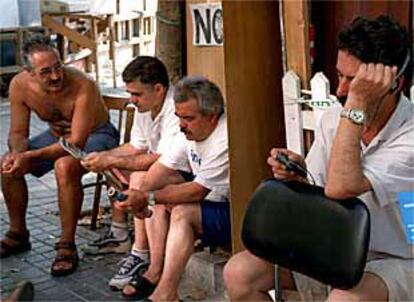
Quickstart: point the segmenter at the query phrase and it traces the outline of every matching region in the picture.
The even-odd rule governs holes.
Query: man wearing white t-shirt
[[[148,271],[141,276],[136,276],[123,290],[124,295],[138,300],[148,297],[154,301],[169,301],[178,300],[177,287],[184,268],[194,249],[194,241],[200,237],[203,244],[211,246],[222,246],[230,243],[229,184],[227,127],[222,94],[215,84],[201,77],[188,77],[180,81],[176,86],[174,97],[176,113],[180,121],[180,127],[187,140],[175,143],[171,151],[163,155],[149,170],[141,190],[129,189],[127,201],[116,204],[121,208],[143,218],[145,214],[144,210],[150,205],[153,212],[153,217],[145,220],[150,249],[151,261]],[[175,175],[183,176],[183,183],[173,184],[167,179]],[[194,175],[193,180],[184,182],[189,173]]]
[[[85,168],[92,171],[99,172],[108,169],[119,171],[127,180],[129,177],[129,187],[138,189],[147,170],[158,158],[168,150],[175,135],[179,134],[178,119],[175,115],[174,102],[172,98],[173,88],[169,86],[169,81],[167,71],[163,63],[155,57],[139,56],[129,63],[122,75],[128,92],[131,96],[130,100],[136,107],[130,142],[109,151],[89,154],[82,163]],[[134,273],[143,271],[148,265],[149,259],[147,242],[144,229],[144,224],[142,220],[136,219],[135,224],[135,241],[131,253],[121,261],[120,271],[110,281],[110,287],[120,289],[128,283]],[[87,244],[84,248],[85,253],[92,254],[103,254],[112,252],[123,253],[129,251],[129,240],[126,216],[123,211],[113,207],[112,221],[110,231],[101,238]]]

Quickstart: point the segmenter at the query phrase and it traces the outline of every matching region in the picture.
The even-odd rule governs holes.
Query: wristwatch
[[[149,191],[148,194],[147,202],[149,206],[154,206],[156,204],[155,193],[154,191]]]
[[[364,111],[359,109],[354,109],[344,108],[341,110],[340,117],[349,119],[351,121],[355,124],[359,125],[363,125],[365,121],[365,113]]]

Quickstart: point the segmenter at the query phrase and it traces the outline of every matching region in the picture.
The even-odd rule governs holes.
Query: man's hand
[[[109,169],[110,166],[112,161],[112,156],[108,155],[108,152],[104,151],[100,152],[95,152],[89,153],[81,163],[84,168],[90,171],[97,172],[101,172],[105,170]]]
[[[145,193],[139,190],[130,189],[123,193],[128,196],[127,200],[122,202],[115,202],[115,206],[120,209],[126,212],[130,212],[136,217],[140,219],[149,218],[152,214],[148,207],[147,197]]]
[[[284,181],[296,181],[307,182],[307,179],[298,175],[292,171],[287,171],[285,166],[283,164],[276,160],[277,154],[281,153],[287,156],[291,160],[295,161],[300,165],[305,168],[306,164],[303,157],[287,149],[273,148],[270,152],[270,156],[268,157],[267,162],[272,169],[273,174],[276,179]]]
[[[368,116],[368,121],[371,120],[372,116],[375,112],[377,107],[381,100],[389,91],[397,71],[397,67],[386,66],[380,63],[375,64],[373,63],[366,64],[362,63],[359,67],[354,79],[351,81],[346,105],[349,105],[349,107],[361,109],[366,111]]]
[[[26,174],[30,169],[30,163],[31,159],[30,158],[25,151],[20,153],[8,153],[3,156],[1,162],[1,168],[2,174],[10,176],[15,176],[20,177]]]

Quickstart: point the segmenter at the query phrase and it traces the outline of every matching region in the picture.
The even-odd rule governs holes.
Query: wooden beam
[[[42,14],[42,24],[46,27],[56,32],[77,43],[81,46],[95,50],[97,49],[97,46],[95,42],[89,38],[67,27],[56,21],[50,16],[46,14]]]
[[[224,50],[225,78],[227,104],[231,198],[232,234],[233,253],[242,250],[241,232],[243,223],[243,218],[251,196],[262,180],[271,176],[271,170],[266,162],[271,147],[275,146],[284,147],[285,143],[281,79],[283,75],[280,32],[278,20],[279,16],[278,3],[274,1],[251,1],[223,1]],[[207,61],[207,57],[198,57],[196,62]]]
[[[309,88],[309,82],[311,75],[310,53],[309,42],[309,1],[305,0],[297,0],[293,1],[287,0],[283,0],[283,11],[284,27],[286,51],[287,65],[288,70],[294,70],[301,80],[302,87]]]

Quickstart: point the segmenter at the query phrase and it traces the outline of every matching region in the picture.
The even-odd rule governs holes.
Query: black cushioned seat
[[[369,212],[364,203],[357,198],[339,201],[331,200],[324,196],[323,188],[302,183],[294,182],[281,182],[274,179],[270,179],[263,182],[253,194],[243,222],[242,239],[247,249],[257,256],[270,262],[301,273],[337,288],[345,289],[354,287],[359,281],[362,276],[366,261],[370,232],[370,219]]]

